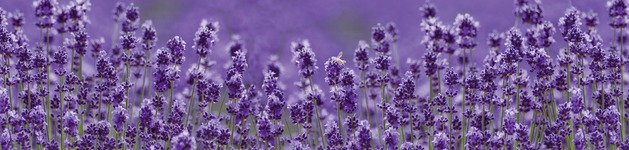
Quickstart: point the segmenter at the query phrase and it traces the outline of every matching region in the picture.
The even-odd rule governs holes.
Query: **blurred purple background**
[[[289,49],[290,42],[300,39],[309,39],[317,56],[319,69],[315,81],[323,84],[323,64],[329,57],[337,55],[339,51],[344,51],[344,60],[352,60],[354,50],[359,40],[370,40],[371,27],[379,23],[395,22],[399,29],[399,38],[398,47],[401,62],[409,58],[421,59],[425,50],[420,42],[423,36],[420,29],[421,13],[418,8],[423,5],[424,0],[317,0],[313,1],[299,0],[139,0],[123,0],[124,3],[133,3],[140,8],[140,20],[152,20],[158,32],[158,47],[164,46],[167,40],[178,35],[188,42],[187,66],[196,61],[197,57],[190,47],[195,33],[202,19],[212,19],[220,22],[219,43],[209,57],[216,61],[219,68],[228,61],[225,46],[230,40],[232,35],[237,34],[243,39],[246,45],[250,67],[246,76],[250,82],[262,82],[262,66],[267,63],[270,55],[278,55],[285,69],[283,76],[284,81],[299,81],[294,65],[291,61],[292,53]],[[487,53],[488,48],[486,45],[487,35],[494,30],[504,32],[513,26],[515,18],[513,14],[514,5],[512,0],[433,0],[438,9],[437,15],[444,24],[452,24],[457,13],[469,13],[480,22],[479,36],[476,40],[479,45],[472,56],[478,63]],[[109,44],[114,24],[112,13],[116,0],[92,0],[91,10],[88,14],[91,24],[87,27],[91,38],[104,37]],[[573,6],[582,11],[593,10],[599,14],[600,19],[599,32],[608,44],[611,34],[608,24],[606,1],[598,0],[573,0]],[[1,0],[0,5],[3,9],[12,12],[18,9],[26,15],[26,24],[25,30],[31,40],[37,39],[39,34],[34,24],[34,15],[32,11],[32,1],[22,0]],[[548,0],[542,2],[545,20],[550,20],[556,26],[558,20],[569,6],[568,0]],[[551,57],[556,58],[556,51],[565,45],[561,37],[554,35],[557,42],[551,49]],[[61,0],[60,4],[65,5],[69,1]],[[406,65],[402,65],[402,70],[405,71]],[[349,61],[348,67],[354,65]],[[521,29],[529,27],[525,24]],[[222,72],[219,76],[225,76]]]

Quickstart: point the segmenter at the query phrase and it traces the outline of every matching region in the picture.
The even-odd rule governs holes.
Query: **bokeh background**
[[[404,61],[408,58],[421,59],[426,48],[420,43],[423,35],[420,28],[421,14],[418,8],[424,4],[425,0],[122,0],[125,4],[133,3],[140,8],[140,20],[152,20],[158,32],[157,48],[164,46],[167,40],[175,36],[181,36],[188,44],[187,63],[182,70],[191,65],[197,58],[190,48],[194,34],[203,18],[220,21],[219,42],[209,57],[217,62],[217,76],[225,76],[220,70],[229,60],[225,47],[233,35],[239,35],[246,45],[250,67],[246,74],[246,83],[262,82],[262,72],[271,55],[277,55],[284,67],[283,82],[292,89],[292,82],[300,79],[291,60],[290,42],[301,39],[309,39],[317,56],[319,69],[314,81],[323,85],[323,64],[329,57],[334,56],[343,50],[345,60],[352,60],[354,50],[359,40],[370,40],[371,28],[379,23],[395,22],[399,30],[398,50],[400,54],[400,60]],[[511,28],[515,21],[513,0],[432,0],[438,10],[437,15],[444,24],[451,24],[458,13],[469,13],[480,22],[479,36],[476,40],[479,45],[471,56],[479,63],[489,49],[486,45],[487,35],[493,31],[503,32]],[[112,36],[114,24],[112,11],[117,0],[92,0],[91,10],[88,14],[91,23],[87,28],[91,38],[103,37],[109,43]],[[606,1],[598,0],[573,0],[572,5],[582,11],[593,11],[599,14],[599,32],[607,44],[610,40],[612,30],[608,26],[609,18],[607,14]],[[0,7],[11,12],[19,10],[26,14],[26,32],[31,40],[38,38],[39,33],[34,24],[35,20],[32,8],[32,0],[0,0]],[[558,20],[569,6],[568,0],[542,0],[545,19],[551,21],[556,26]],[[551,57],[555,59],[558,49],[566,45],[556,33],[555,38],[558,42],[550,49]],[[68,4],[68,0],[59,0],[59,4]],[[402,71],[406,70],[407,66],[402,64]],[[353,62],[349,61],[348,66],[353,66]],[[527,25],[519,27],[524,30]],[[90,65],[83,68],[89,69]]]

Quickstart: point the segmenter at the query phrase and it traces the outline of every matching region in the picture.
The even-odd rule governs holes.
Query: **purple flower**
[[[229,140],[229,131],[223,127],[219,126],[218,121],[216,120],[210,120],[207,122],[202,124],[199,128],[196,133],[197,136],[195,137],[196,141],[200,143],[200,145],[206,148],[217,148],[218,144],[225,145],[221,143],[227,140]]]
[[[435,149],[439,150],[443,150],[448,149],[450,141],[447,134],[443,132],[440,132],[436,134],[432,142],[432,146],[433,145]]]
[[[63,117],[63,127],[64,133],[66,133],[72,137],[77,136],[77,132],[78,132],[77,128],[79,124],[79,119],[76,112],[72,111],[68,111],[70,112],[66,112]]]
[[[112,65],[109,59],[106,55],[108,55],[103,51],[102,50],[99,54],[99,56],[96,63],[96,69],[98,72],[96,76],[96,77],[110,79],[115,78],[117,70],[116,72],[115,68]]]
[[[250,86],[249,88],[245,90],[243,95],[242,95],[238,101],[238,112],[236,115],[236,121],[239,122],[249,117],[249,116],[253,111],[253,100],[257,98],[257,95],[258,93],[255,87],[256,86]]]
[[[339,147],[343,145],[343,140],[338,126],[336,121],[329,121],[327,124],[326,122],[324,134],[326,137],[328,143],[331,148]]]
[[[399,32],[397,28],[395,23],[391,22],[389,22],[388,24],[387,22],[385,29],[386,27],[386,37],[388,37],[388,38],[391,42],[396,43],[398,39],[398,32]]]
[[[384,27],[380,24],[377,24],[376,26],[372,28],[371,38],[373,43],[382,43],[384,39],[385,41],[386,36],[386,32]]]
[[[591,10],[589,11],[583,15],[583,18],[585,22],[585,25],[590,29],[594,28],[595,27],[599,24],[598,16],[597,12],[596,14],[593,10]]]
[[[351,114],[355,112],[357,108],[357,103],[358,95],[354,82],[355,74],[354,76],[353,70],[346,70],[348,69],[344,70],[340,77],[341,84],[342,88],[340,96],[341,97],[340,101],[341,107],[343,111],[349,114]]]
[[[400,148],[403,150],[424,150],[424,148],[422,147],[420,147],[422,146],[416,143],[406,142],[402,144]]]
[[[190,135],[188,131],[186,130],[183,131],[183,132],[176,136],[172,138],[171,143],[173,144],[172,147],[175,150],[191,150],[196,149],[196,141],[194,136]]]
[[[198,82],[197,88],[203,91],[199,91],[198,93],[203,95],[202,100],[205,102],[218,102],[218,101],[220,94],[220,90],[222,87],[222,85],[220,84],[215,83],[213,80],[208,79],[204,79]],[[200,86],[204,86],[205,84],[206,88],[199,88]]]
[[[286,103],[284,99],[284,96],[282,91],[276,90],[273,94],[269,95],[267,95],[268,102],[267,107],[270,118],[274,120],[278,120],[281,119],[282,113],[282,109],[285,107]]]
[[[479,23],[476,21],[474,19],[470,14],[458,14],[455,20],[454,25],[459,36],[464,37],[469,37],[473,38],[477,36],[478,29],[477,28],[479,27]]]
[[[354,57],[354,61],[357,68],[361,71],[367,71],[369,68],[369,63],[370,63],[367,50],[371,48],[369,46],[364,40],[363,42],[362,40],[358,42],[358,46],[355,50]]]
[[[22,27],[25,23],[24,18],[24,14],[22,13],[18,10],[16,10],[16,11],[10,14],[9,17],[11,21],[11,25],[15,28],[17,29],[22,28]]]
[[[400,110],[397,109],[397,108],[390,105],[387,105],[386,108],[385,117],[386,115],[385,119],[388,123],[388,125],[394,128],[397,128],[400,124]]]
[[[114,123],[114,129],[118,132],[122,132],[125,125],[125,123],[128,117],[127,111],[121,104],[114,109],[113,114],[112,122]]]
[[[506,116],[504,120],[503,121],[503,131],[508,135],[512,135],[515,133],[516,129],[516,124],[515,115],[517,112],[518,111],[512,108],[510,108],[506,110],[505,116]]]
[[[387,55],[378,55],[374,60],[373,58],[372,62],[375,66],[375,68],[382,71],[384,70],[388,70],[390,66],[390,63],[391,57]]]
[[[142,24],[142,40],[141,38],[142,43],[142,47],[144,51],[152,50],[156,44],[157,40],[157,34],[155,29],[153,26],[152,21],[148,20]]]
[[[10,105],[9,96],[6,88],[2,87],[0,87],[0,113],[4,114],[5,112],[6,114],[10,107]]]
[[[30,111],[28,115],[28,120],[29,122],[34,124],[37,126],[42,126],[40,125],[46,126],[47,122],[46,124],[45,117],[46,113],[41,105],[37,106],[36,106],[30,110],[28,111]]]
[[[33,7],[35,7],[35,16],[40,17],[46,16],[48,17],[54,15],[54,13],[58,4],[56,0],[39,0],[35,2],[33,2]]]
[[[542,16],[543,11],[540,5],[540,1],[536,1],[535,4],[530,3],[522,6],[521,8],[520,15],[521,18],[524,23],[528,23],[532,25],[536,25],[541,23],[543,19],[543,14]]]
[[[310,42],[309,44],[308,40],[304,40],[300,42],[292,42],[291,45],[291,49],[293,52],[293,61],[297,66],[299,70],[299,73],[305,78],[310,78],[314,73],[314,72],[317,68],[316,64],[317,60],[314,53],[310,47]]]
[[[487,142],[487,144],[488,146],[496,149],[500,149],[504,144],[505,143],[504,140],[504,132],[500,132],[500,131],[491,136]]]
[[[153,102],[149,99],[144,99],[142,102],[141,108],[138,115],[139,115],[138,118],[140,125],[140,127],[148,127],[152,124],[154,117],[155,114],[156,116],[156,111],[154,107],[153,106]]]
[[[353,133],[355,132],[359,125],[359,121],[358,119],[355,115],[351,114],[353,115],[348,115],[345,119],[343,123],[347,128],[347,132],[345,133]]]
[[[344,64],[345,62],[339,58],[341,57],[339,56],[337,57],[332,57],[328,59],[325,63],[326,78],[325,79],[328,84],[332,86],[339,84],[339,77],[341,73],[341,70],[345,67]]]
[[[427,76],[431,76],[434,75],[439,67],[439,66],[437,63],[437,59],[439,58],[440,54],[432,51],[429,51],[424,54],[424,66],[425,72]]]
[[[388,128],[384,133],[384,140],[386,145],[388,149],[396,149],[398,148],[397,145],[399,142],[397,128],[396,128],[390,127],[392,128]]]
[[[587,143],[584,131],[582,131],[584,130],[580,128],[576,131],[574,139],[575,146],[575,149],[586,149]]]
[[[522,50],[524,50],[524,42],[525,40],[520,31],[516,28],[511,28],[508,32],[507,30],[505,41],[505,45],[508,49],[510,48],[518,50],[518,52]]]
[[[228,95],[230,99],[235,99],[241,97],[241,95],[244,89],[244,87],[241,74],[236,74],[225,80],[224,86],[225,85],[228,89]]]
[[[293,123],[301,123],[299,124],[309,123],[309,120],[308,120],[312,112],[308,112],[310,111],[305,108],[312,107],[314,106],[307,106],[314,104],[310,101],[300,101],[295,104],[291,105],[288,106],[288,110],[290,111],[290,116],[292,120]]]
[[[204,58],[210,52],[210,48],[215,45],[215,44],[218,40],[217,34],[218,28],[218,22],[208,22],[207,20],[203,20],[200,27],[195,34],[194,44],[192,48],[195,49],[197,54],[202,58]],[[217,27],[211,29],[208,27]]]
[[[422,12],[422,16],[424,20],[432,18],[435,18],[437,14],[437,11],[436,6],[428,1],[418,9]]]
[[[166,44],[166,46],[169,50],[171,55],[172,55],[171,60],[171,62],[177,65],[181,65],[185,59],[184,53],[185,49],[186,43],[183,39],[178,36],[173,37],[175,38],[169,40]]]
[[[126,34],[135,32],[137,29],[138,24],[139,20],[139,8],[132,3],[128,6],[126,6],[126,10],[124,15],[124,19],[122,21],[122,31]],[[119,18],[117,19],[121,19],[123,18]]]
[[[610,18],[611,17],[626,16],[627,14],[627,2],[624,0],[611,0],[607,2],[607,6],[609,10],[608,9]]]
[[[114,14],[113,18],[115,22],[119,22],[120,18],[121,20],[121,15],[124,13],[125,7],[124,3],[120,2],[117,2],[115,5],[113,12]]]
[[[356,132],[359,144],[361,147],[361,149],[367,149],[371,147],[371,141],[373,140],[371,136],[370,125],[366,120],[362,120],[364,121],[361,121],[357,131]]]
[[[568,33],[569,30],[573,28],[578,27],[581,25],[581,20],[580,22],[581,17],[580,16],[580,12],[575,8],[573,7],[569,7],[565,12],[564,16],[559,19],[559,21],[558,26],[562,28],[560,28],[561,31],[564,36]]]
[[[548,21],[543,21],[542,23],[538,25],[536,31],[538,35],[537,35],[539,39],[539,43],[538,41],[540,47],[549,48],[551,44],[555,43],[555,41],[553,37],[552,37],[555,33],[556,32],[554,27],[552,23]]]
[[[257,129],[259,137],[271,146],[273,146],[275,142],[274,136],[272,133],[271,120],[270,122],[269,117],[265,110],[259,118],[258,116],[257,125]]]
[[[491,48],[498,49],[502,43],[503,38],[504,40],[504,35],[500,33],[498,33],[495,29],[493,32],[489,34],[489,37],[487,43]]]

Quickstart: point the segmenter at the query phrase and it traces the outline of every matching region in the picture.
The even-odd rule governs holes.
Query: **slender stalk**
[[[114,47],[116,44],[116,39],[118,32],[118,23],[119,25],[118,19],[115,19],[114,27],[113,31],[112,40],[111,38],[112,45],[111,43],[111,48],[115,48]]]
[[[366,111],[365,113],[367,118],[367,122],[371,122],[370,115],[369,103],[368,100],[367,91],[366,87],[361,87],[361,95],[364,99],[364,100]],[[361,82],[365,82],[365,71],[361,71]]]
[[[289,123],[286,118],[287,117],[282,117],[283,120],[286,125],[290,139],[293,139],[292,134],[292,132],[290,128],[291,124],[289,124]]]
[[[144,67],[144,73],[142,79],[143,77],[142,81],[142,85],[141,90],[140,98],[139,102],[140,101],[144,100],[145,96],[145,93],[147,89],[151,89],[149,88],[145,89],[146,77],[147,79],[148,73],[148,69],[149,69],[148,65],[145,64]],[[147,50],[147,55],[145,57],[146,60],[149,60],[150,59],[151,51],[149,50]]]
[[[383,131],[387,129],[386,123],[387,125],[385,115],[386,115],[385,110],[387,108],[383,108],[381,109],[382,111],[382,124],[383,128],[382,129]],[[384,103],[386,98],[385,93],[385,83],[382,83],[381,86],[381,92],[382,102]],[[379,134],[379,139],[381,140],[381,144],[385,145],[384,144],[384,140],[380,137],[380,131]],[[385,150],[386,150],[386,146],[384,146]]]
[[[625,130],[626,125],[624,113],[625,107],[625,102],[624,104],[625,97],[624,99],[624,94],[625,93],[621,94],[621,98],[618,100],[620,104],[620,107],[618,107],[620,116],[621,128],[621,141],[625,141],[626,134],[625,133],[626,128]],[[620,83],[620,91],[624,91],[624,87],[625,83],[624,78],[624,72],[625,64],[621,64],[620,71],[621,76]],[[620,39],[619,45],[620,49],[618,52],[619,55],[621,60],[619,61],[622,62],[623,62],[624,57],[623,54],[624,43],[623,42],[624,38],[625,37],[621,38]],[[624,28],[620,28],[620,32],[618,33],[622,34]],[[623,36],[621,35],[620,35],[621,37]]]
[[[167,111],[164,116],[166,117],[170,116],[172,106],[173,102],[174,90],[174,81],[170,81],[170,86],[171,86],[170,90],[170,94],[169,103]],[[177,65],[174,66],[177,67]]]
[[[318,125],[319,131],[319,135],[321,139],[321,144],[324,146],[322,147],[326,147],[326,141],[323,132],[321,124],[321,120],[320,119],[317,101],[313,100],[313,103],[316,116],[317,119],[316,120]],[[312,83],[313,85],[312,78],[310,77],[306,79],[309,81],[309,85],[312,93],[314,90]]]
[[[341,114],[341,106],[340,102],[336,102],[337,106],[337,124],[339,128],[339,132],[341,135],[341,142],[344,141],[344,135],[343,133],[344,129],[343,131],[342,120],[343,120]],[[334,89],[338,88],[337,85],[332,85],[333,90]],[[336,97],[336,93],[334,93],[334,97]]]
[[[396,64],[396,66],[399,70],[400,66],[399,61],[399,57],[397,47],[397,42],[393,42],[393,47],[395,58]]]
[[[195,89],[197,82],[198,79],[195,76],[193,83],[191,87],[191,93],[189,101],[187,114],[185,120],[185,124],[183,125],[187,126],[191,110],[194,106],[193,105],[194,96],[195,92]],[[201,58],[199,58],[197,63],[197,67],[196,70],[199,71],[200,67]]]
[[[463,113],[465,113],[466,109],[466,101],[465,97],[467,88],[466,88],[462,86],[462,127],[462,134],[460,144],[460,149],[465,149],[466,140],[467,128],[467,119]],[[463,78],[465,78],[466,72],[466,54],[464,49],[463,59],[462,64],[463,62],[462,68],[463,66]],[[516,20],[516,27],[517,25],[517,18]]]
[[[128,104],[129,106],[129,100],[131,97],[131,93],[129,91],[130,87],[128,88],[125,87],[125,90],[127,94],[127,98],[125,100],[125,109],[127,110],[129,109]],[[125,78],[126,82],[130,82],[130,69],[131,67],[129,62],[126,62],[126,73]],[[127,49],[126,52],[129,54],[127,55],[131,55],[131,49]]]

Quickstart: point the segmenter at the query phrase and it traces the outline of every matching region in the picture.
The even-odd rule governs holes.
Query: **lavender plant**
[[[260,64],[256,46],[249,46],[250,37],[235,35],[225,44],[219,41],[221,25],[214,19],[202,19],[188,46],[184,36],[175,36],[163,42],[158,41],[159,22],[140,19],[141,8],[133,4],[116,3],[113,12],[113,32],[111,41],[91,36],[92,28],[102,28],[90,23],[90,0],[78,0],[63,4],[53,0],[37,0],[33,2],[34,28],[29,27],[23,9],[10,12],[0,8],[0,82],[0,149],[164,149],[326,149],[330,150],[401,149],[405,150],[438,149],[629,149],[629,140],[626,136],[629,97],[624,95],[625,79],[628,0],[610,0],[607,4],[608,18],[593,11],[583,12],[571,4],[559,20],[548,20],[544,6],[541,1],[515,0],[514,25],[507,30],[494,29],[487,37],[487,50],[477,44],[485,30],[471,12],[458,14],[450,24],[440,18],[435,4],[428,2],[419,7],[423,39],[415,44],[424,53],[413,57],[402,52],[401,34],[421,34],[400,31],[399,23],[376,24],[370,31],[363,31],[369,40],[360,40],[351,56],[343,57],[343,52],[319,62],[316,55],[323,52],[316,43],[303,39],[286,44],[274,43],[292,51],[293,56],[272,55],[269,62]],[[484,59],[474,58],[476,51],[488,51]],[[294,70],[284,68],[286,60],[294,64]],[[29,30],[39,33],[39,37],[27,37]],[[610,31],[614,35],[609,38],[599,33]],[[609,28],[598,26],[607,21]],[[407,65],[399,62],[406,57]],[[225,51],[216,49],[225,45]],[[223,68],[215,67],[222,62]]]

